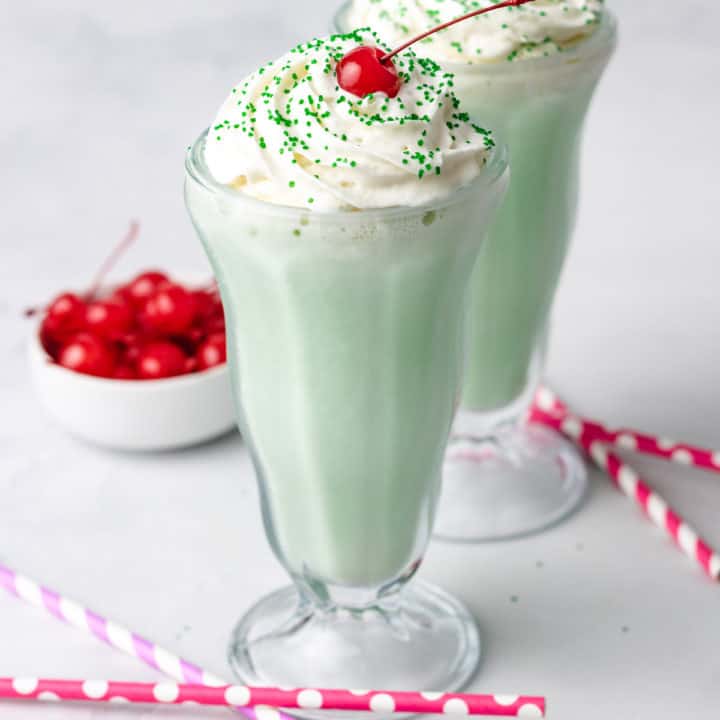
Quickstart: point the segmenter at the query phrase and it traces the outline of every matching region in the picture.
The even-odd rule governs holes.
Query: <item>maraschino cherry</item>
[[[384,60],[387,53],[379,48],[366,46],[359,46],[347,53],[338,64],[336,72],[339,85],[344,90],[361,98],[373,93],[381,92],[392,98],[396,97],[400,89],[402,82],[395,65],[389,60]]]
[[[63,346],[58,357],[58,364],[66,368],[85,374],[103,377],[112,376],[114,371],[114,360],[113,353],[101,339],[88,333],[79,333]]]
[[[128,302],[121,295],[103,300],[97,300],[88,304],[85,310],[85,324],[88,331],[108,340],[118,339],[129,332],[133,324],[133,315]]]
[[[141,307],[150,296],[163,286],[170,283],[168,276],[160,271],[152,270],[141,273],[123,288],[123,294],[128,298],[131,303],[137,307]]]
[[[196,302],[193,293],[176,284],[167,284],[162,286],[146,300],[141,316],[142,322],[146,328],[165,334],[178,335],[188,330],[194,321],[196,313]]]
[[[147,345],[141,350],[137,363],[138,376],[142,379],[160,379],[183,374],[186,370],[186,356],[178,346],[168,341],[159,341]]]
[[[83,329],[85,321],[86,303],[74,293],[63,293],[55,298],[47,308],[40,329],[40,336],[41,342],[46,351],[52,355],[56,354],[60,346],[75,333]],[[28,315],[34,314],[36,310],[28,310]]]
[[[362,98],[375,93],[383,93],[390,98],[396,97],[403,82],[391,58],[420,40],[469,18],[502,8],[522,5],[535,0],[507,0],[503,2],[476,10],[442,24],[413,38],[389,53],[375,47],[360,46],[348,52],[337,64],[336,75],[339,86],[345,91]]]
[[[226,363],[226,338],[225,333],[212,333],[199,347],[196,354],[197,366],[200,370],[208,369]]]

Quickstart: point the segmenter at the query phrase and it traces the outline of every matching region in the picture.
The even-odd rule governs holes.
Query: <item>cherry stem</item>
[[[137,221],[132,221],[129,229],[126,235],[113,250],[103,263],[97,273],[89,291],[85,295],[86,301],[92,301],[97,294],[106,276],[129,247],[136,239],[139,233],[140,226]],[[25,317],[32,317],[41,312],[47,311],[47,307],[31,307],[26,309],[23,313]]]
[[[419,41],[433,34],[472,17],[507,7],[519,6],[531,2],[535,0],[505,0],[505,1],[491,6],[473,11],[431,29],[413,38],[397,48],[386,54],[380,60],[381,63],[385,63],[402,51]]]
[[[126,251],[135,241],[139,233],[140,226],[137,221],[132,221],[126,235],[113,250],[100,267],[90,288],[86,296],[86,300],[91,301],[95,298],[107,275]]]

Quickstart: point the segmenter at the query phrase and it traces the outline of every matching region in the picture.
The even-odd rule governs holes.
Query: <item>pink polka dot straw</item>
[[[68,598],[0,564],[0,586],[19,599],[39,608],[164,673],[178,682],[135,683],[81,680],[41,680],[34,678],[0,678],[0,699],[11,699],[149,703],[154,704],[179,704],[191,702],[203,705],[232,706],[252,720],[291,720],[288,716],[274,708],[343,710],[364,711],[376,713],[426,713],[522,717],[545,717],[545,698],[537,696],[463,694],[434,692],[400,692],[371,690],[250,688],[228,684],[214,675]]]
[[[538,394],[530,415],[531,421],[541,423],[562,433],[583,449],[599,468],[607,473],[617,488],[638,505],[649,519],[664,531],[682,551],[698,564],[709,577],[716,581],[720,580],[720,555],[681,517],[666,502],[639,474],[609,448],[614,445],[688,465],[693,465],[720,472],[720,453],[687,445],[678,445],[653,436],[629,430],[612,431],[600,423],[584,419],[570,412],[566,405],[547,389],[542,389]]]
[[[177,681],[210,687],[226,686],[226,682],[196,665],[174,654],[162,647],[68,598],[48,588],[0,563],[0,585],[13,596],[47,612],[56,618],[89,634],[112,647],[132,656],[154,669]],[[279,712],[271,719],[266,717],[260,718],[251,707],[241,711],[250,720],[293,720],[288,716]]]
[[[386,713],[420,713],[538,718],[544,716],[545,698],[494,695],[304,689],[252,688],[236,685],[216,687],[166,682],[150,683],[22,678],[0,678],[0,700],[30,700],[111,703],[121,702],[147,704],[181,704],[190,703],[203,706],[250,707],[267,708],[271,706],[300,709]]]

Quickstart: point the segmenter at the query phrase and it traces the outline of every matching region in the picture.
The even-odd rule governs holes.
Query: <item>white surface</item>
[[[0,185],[3,201],[0,255],[0,493],[0,558],[223,674],[229,628],[252,601],[285,581],[263,538],[249,460],[237,435],[192,451],[142,456],[105,453],[74,441],[45,419],[30,389],[19,309],[50,296],[60,285],[89,278],[103,255],[135,215],[144,222],[141,242],[119,269],[124,274],[147,264],[205,265],[182,205],[182,153],[244,71],[325,27],[334,4],[328,0],[305,0],[301,10],[279,0],[127,3],[28,1],[3,4],[0,36],[3,100],[0,116]],[[582,217],[558,301],[549,376],[580,412],[720,448],[718,243],[718,192],[720,54],[717,50],[718,5],[697,0],[663,5],[649,0],[615,0],[623,31],[622,46],[600,90],[588,128]],[[546,692],[553,720],[647,719],[716,717],[720,712],[720,588],[711,584],[598,475],[589,504],[568,523],[538,538],[486,547],[432,546],[422,573],[467,601],[485,632],[486,659],[474,687],[501,692]],[[152,679],[152,671],[0,594],[0,673]],[[638,462],[659,489],[719,547],[720,477],[646,460]],[[210,718],[216,713],[55,708],[2,707],[2,720],[169,717]]]

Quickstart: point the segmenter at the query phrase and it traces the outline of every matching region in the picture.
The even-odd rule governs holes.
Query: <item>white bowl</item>
[[[37,324],[29,340],[29,356],[35,388],[46,410],[72,434],[91,442],[115,449],[140,451],[173,449],[201,443],[230,431],[236,425],[228,366],[224,365],[204,371],[165,379],[136,381],[104,379],[75,372],[53,363],[40,342]]]

